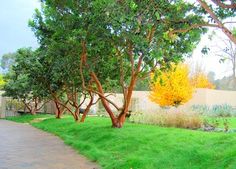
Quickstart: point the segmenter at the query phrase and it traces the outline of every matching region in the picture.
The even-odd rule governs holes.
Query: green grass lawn
[[[110,120],[106,118],[90,117],[87,118],[85,124],[76,124],[70,116],[59,120],[52,118],[36,123],[30,123],[34,126],[54,134],[62,138],[66,144],[70,145],[80,153],[86,156],[93,161],[95,161],[106,169],[189,169],[236,169],[236,133],[221,133],[197,131],[173,128],[165,128],[156,126],[139,124],[126,123],[122,129],[115,129],[110,127],[111,125]],[[24,116],[19,118],[11,118],[11,120],[15,120],[19,122],[30,122],[29,117]],[[236,119],[233,119],[233,124],[234,122],[236,127]]]
[[[212,117],[208,118],[206,117],[203,119],[206,119],[210,122],[212,123],[213,121],[218,120],[219,124],[218,128],[219,127],[220,128],[224,128],[224,125],[223,124],[226,119],[229,126],[229,129],[236,129],[236,118],[234,117],[219,117],[221,118],[217,117],[217,118]]]
[[[36,115],[25,115],[12,117],[8,117],[5,119],[10,120],[17,122],[24,123],[29,123],[33,120],[39,118],[52,118],[55,116],[44,114],[38,114]]]

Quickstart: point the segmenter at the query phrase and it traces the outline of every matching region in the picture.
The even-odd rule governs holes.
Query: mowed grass
[[[218,118],[214,117],[204,117],[203,120],[205,119],[206,120],[212,124],[213,122],[217,121],[219,122],[219,126],[216,127],[220,128],[224,128],[224,122],[227,122],[227,124],[231,130],[234,129],[232,130],[236,130],[236,117],[216,117]]]
[[[26,115],[28,114],[24,115],[11,117],[6,117],[7,120],[9,120],[22,123],[31,123],[34,119],[49,118],[53,118],[54,116],[48,114],[44,114],[30,115]]]
[[[192,169],[236,169],[236,133],[221,133],[197,131],[173,128],[166,128],[150,125],[126,123],[122,129],[118,129],[110,128],[111,124],[109,118],[88,117],[84,124],[75,123],[71,117],[66,117],[62,119],[56,119],[52,118],[36,123],[31,123],[33,126],[54,134],[63,139],[65,143],[71,146],[79,152],[102,166],[102,168],[109,169]],[[24,117],[18,117],[19,119]],[[11,120],[15,120],[13,117]]]

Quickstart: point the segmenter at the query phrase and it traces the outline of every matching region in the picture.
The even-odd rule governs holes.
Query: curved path
[[[52,135],[35,128],[31,126],[26,124],[22,124],[4,120],[0,120],[0,169],[98,169],[99,167],[95,164],[89,161],[64,144],[60,139]]]

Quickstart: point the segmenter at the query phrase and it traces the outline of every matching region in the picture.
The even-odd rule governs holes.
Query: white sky
[[[32,18],[34,11],[35,8],[39,8],[40,4],[38,0],[1,0],[0,11],[0,56],[1,56],[6,53],[10,52],[14,52],[18,49],[24,47],[34,47],[34,48],[38,46],[36,38],[35,38],[33,33],[31,30],[28,26],[28,20]]]
[[[220,31],[222,30],[218,30],[214,29],[214,32],[215,30],[217,36],[213,36],[215,37],[211,40],[208,38],[211,33],[213,29],[211,29],[207,34],[203,35],[201,41],[197,47],[193,52],[193,54],[191,58],[187,59],[187,62],[190,62],[188,61],[195,63],[200,64],[203,69],[204,67],[204,69],[206,73],[211,72],[209,71],[215,72],[216,76],[215,77],[216,79],[223,78],[221,77],[232,75],[232,68],[231,63],[230,63],[227,61],[223,63],[219,63],[220,57],[216,55],[219,54],[219,50],[220,50],[217,46],[224,48],[225,46],[224,42],[222,42],[222,39],[228,39],[225,34]],[[201,51],[204,46],[206,46],[210,48],[210,50],[208,54],[206,55],[202,54]]]

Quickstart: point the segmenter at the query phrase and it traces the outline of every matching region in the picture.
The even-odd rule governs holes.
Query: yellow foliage
[[[181,104],[185,103],[191,99],[192,98],[193,90],[193,86],[192,86],[188,76],[189,76],[189,70],[187,65],[183,64],[178,64],[180,65],[172,65],[170,69],[170,70],[163,72],[155,79],[153,75],[152,74],[151,78],[153,81],[151,85],[151,89],[150,96],[149,95],[150,100],[160,105],[161,106],[177,106]]]
[[[0,89],[2,89],[6,82],[5,81],[3,77],[4,76],[0,74]]]
[[[191,79],[191,81],[192,85],[196,88],[205,88],[214,89],[215,87],[210,81],[209,83],[207,76],[202,72],[198,72],[198,73],[194,75]]]

